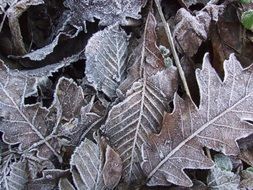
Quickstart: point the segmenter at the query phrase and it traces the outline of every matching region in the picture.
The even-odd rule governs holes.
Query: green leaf
[[[240,0],[240,2],[245,4],[248,3],[252,3],[253,1],[251,0]]]
[[[232,161],[231,161],[229,157],[222,154],[216,154],[214,157],[214,159],[216,166],[220,168],[223,171],[232,171],[233,167]]]
[[[249,11],[244,12],[241,17],[241,22],[246,29],[253,31],[253,10],[249,10]]]

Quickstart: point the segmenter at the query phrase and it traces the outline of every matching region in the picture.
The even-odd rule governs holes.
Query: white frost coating
[[[87,1],[79,0],[65,0],[64,4],[67,7],[74,13],[73,19],[76,24],[81,24],[86,21],[95,22],[94,18],[96,18],[100,20],[99,24],[101,25],[108,26],[117,23],[117,22],[122,25],[128,25],[128,22],[127,17],[135,19],[140,19],[141,17],[142,16],[138,13],[140,12],[142,7],[144,7],[147,1],[148,0],[116,0],[118,1],[112,0],[85,0]]]
[[[196,76],[200,91],[200,104],[199,109],[188,97],[185,101],[176,95],[174,101],[174,111],[165,115],[162,128],[160,134],[154,134],[150,136],[150,140],[142,147],[142,156],[144,161],[142,163],[142,169],[150,179],[148,184],[152,186],[161,184],[168,185],[171,183],[182,186],[191,186],[192,182],[183,170],[186,169],[203,169],[212,168],[213,165],[212,160],[205,156],[202,150],[203,146],[214,150],[219,151],[226,155],[237,155],[239,151],[237,140],[248,136],[253,133],[253,125],[242,119],[246,118],[250,121],[253,121],[253,66],[243,69],[233,53],[228,60],[224,62],[224,68],[225,74],[224,81],[221,80],[215,70],[211,65],[208,54],[206,54],[203,61],[202,69],[196,69]],[[158,155],[163,155],[162,158]]]
[[[71,171],[73,178],[74,183],[77,189],[80,190],[85,190],[83,189],[92,190],[101,190],[105,189],[105,187],[102,179],[100,175],[101,170],[100,172],[101,164],[102,164],[100,159],[99,146],[86,138],[75,150],[71,158],[70,164],[71,166]]]
[[[125,77],[126,63],[128,43],[128,37],[126,33],[117,25],[113,25],[106,28],[102,31],[95,33],[88,42],[85,50],[86,62],[86,68],[85,73],[88,80],[94,88],[100,91],[103,91],[107,96],[112,97],[116,96],[116,89]]]

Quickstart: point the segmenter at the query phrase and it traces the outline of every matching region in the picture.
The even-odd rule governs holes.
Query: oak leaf
[[[202,69],[197,69],[196,72],[197,81],[199,85],[200,93],[200,104],[198,108],[190,98],[182,99],[176,94],[174,98],[174,111],[165,115],[161,132],[157,135],[155,134],[151,135],[147,143],[143,145],[142,152],[143,161],[142,168],[149,179],[148,185],[168,185],[172,183],[183,186],[191,186],[192,182],[183,170],[188,168],[195,169],[207,169],[213,167],[213,162],[209,158],[205,156],[202,148],[205,147],[219,151],[226,155],[236,155],[240,152],[236,140],[246,137],[253,132],[253,125],[246,121],[252,121],[253,115],[253,86],[252,80],[253,66],[243,69],[233,53],[228,60],[224,62],[225,77],[223,82],[219,77],[215,70],[211,66],[208,54],[204,57]]]

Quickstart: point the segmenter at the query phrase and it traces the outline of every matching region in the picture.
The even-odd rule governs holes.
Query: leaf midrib
[[[170,156],[172,156],[189,141],[192,139],[205,129],[211,124],[215,122],[218,119],[230,111],[239,104],[241,103],[247,98],[251,96],[253,92],[251,92],[240,100],[224,111],[222,112],[211,120],[209,121],[203,125],[191,135],[184,140],[177,146],[171,151],[170,152],[158,165],[150,172],[147,178],[148,179],[150,179],[164,163],[172,157]]]
[[[44,140],[45,138],[43,136],[35,127],[23,113],[19,108],[15,101],[12,98],[3,86],[1,84],[3,92],[5,93],[7,97],[11,100],[12,104],[14,105],[16,109],[19,113],[24,119],[31,128],[41,140]],[[46,141],[45,143],[47,146],[55,155],[56,156],[60,159],[60,157],[50,144]]]

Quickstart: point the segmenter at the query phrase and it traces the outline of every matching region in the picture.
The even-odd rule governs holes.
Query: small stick
[[[179,58],[176,51],[172,36],[169,26],[169,25],[166,21],[164,15],[162,11],[161,4],[160,6],[159,0],[155,0],[156,5],[160,16],[164,26],[164,30],[165,29],[169,44],[171,48],[173,57],[174,57],[176,66],[177,66],[181,80],[182,80],[185,91],[187,95],[191,98],[190,92],[187,84],[184,72],[181,66]]]
[[[205,148],[206,152],[208,158],[212,160],[212,158],[211,154],[210,149],[209,150],[206,146]]]

